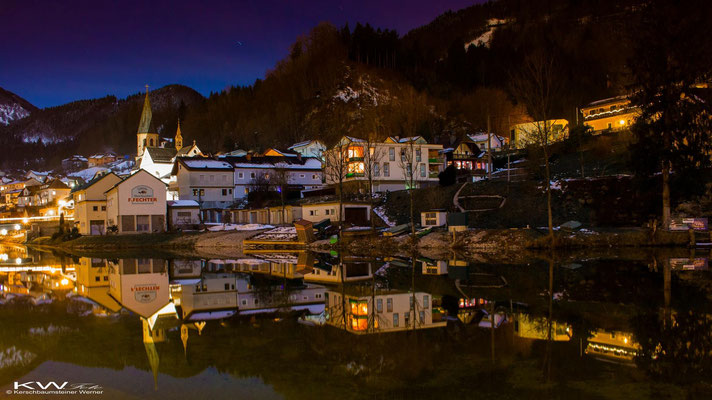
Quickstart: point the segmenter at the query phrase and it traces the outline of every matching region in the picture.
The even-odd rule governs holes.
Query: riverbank
[[[420,254],[435,259],[448,259],[450,254],[456,253],[470,259],[486,257],[487,253],[500,258],[504,255],[515,259],[528,252],[534,252],[548,249],[547,235],[545,230],[527,229],[473,229],[456,233],[454,241],[452,234],[444,231],[434,232],[419,239],[414,245],[409,236],[391,237],[372,237],[354,238],[346,243],[348,250],[354,254],[364,253],[378,255],[391,255],[399,253],[409,253],[415,248]],[[586,229],[575,231],[555,231],[556,249],[563,252],[582,249],[637,248],[675,248],[687,250],[689,243],[688,232],[657,231],[654,235],[651,230],[643,228],[607,228],[594,230]],[[325,240],[312,244],[313,248],[327,249],[330,245]]]
[[[231,231],[145,234],[127,235],[84,236],[68,241],[62,241],[45,237],[40,237],[27,244],[32,245],[59,249],[71,253],[80,252],[97,254],[107,252],[121,251],[144,252],[150,250],[155,250],[189,257],[212,258],[221,258],[238,257],[242,255],[244,240],[265,230],[254,230],[252,231]]]

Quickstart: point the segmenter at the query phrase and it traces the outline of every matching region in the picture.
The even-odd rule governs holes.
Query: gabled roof
[[[300,142],[294,144],[289,147],[288,146],[288,150],[294,150],[295,148],[307,146],[313,143],[319,145],[324,146],[322,142],[318,140],[308,140]]]
[[[174,148],[172,148],[146,147],[144,151],[149,153],[150,156],[154,163],[172,163],[174,158],[177,154],[177,150]]]
[[[43,186],[43,188],[48,189],[70,189],[66,184],[59,179],[54,179],[50,184]]]
[[[140,169],[138,170],[127,177],[118,182],[110,188],[105,191],[105,193],[107,193],[111,191],[123,183],[131,179],[136,176],[140,173],[144,173],[156,180],[165,186],[167,186],[167,184],[160,179],[155,176],[144,169]]]
[[[109,173],[99,176],[95,177],[89,181],[81,185],[76,186],[73,190],[72,188],[71,194],[77,191],[84,190],[90,187],[96,183],[100,181],[106,177],[113,175],[119,178],[114,172],[109,172]]]
[[[414,136],[410,137],[406,137],[402,138],[394,137],[388,137],[385,141],[384,143],[398,143],[402,144],[407,143],[411,143],[411,142],[419,144],[427,144],[427,141],[421,136]]]

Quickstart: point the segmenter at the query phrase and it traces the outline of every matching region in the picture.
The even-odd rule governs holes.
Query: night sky
[[[356,22],[368,22],[377,27],[396,29],[401,36],[411,29],[427,23],[443,12],[467,7],[478,0],[421,0],[399,1],[377,0],[339,1],[320,0],[308,1],[265,0],[255,1],[142,1],[2,0],[0,17],[0,86],[17,94],[39,107],[53,106],[80,99],[93,98],[111,94],[123,97],[143,90],[145,83],[155,88],[174,83],[187,85],[206,95],[233,85],[251,84],[285,56],[298,35],[306,33],[320,21],[328,21],[339,27],[348,22],[352,28]]]

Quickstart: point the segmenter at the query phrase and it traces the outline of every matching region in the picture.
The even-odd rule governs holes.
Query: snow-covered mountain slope
[[[0,88],[0,124],[7,125],[12,122],[29,116],[31,112],[35,111],[36,107],[17,95],[13,93]]]

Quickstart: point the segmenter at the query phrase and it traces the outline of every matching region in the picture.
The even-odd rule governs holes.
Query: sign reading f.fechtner
[[[152,188],[148,186],[143,185],[139,185],[131,189],[131,195],[128,199],[129,203],[136,204],[153,204],[158,200],[154,196],[154,192]]]

